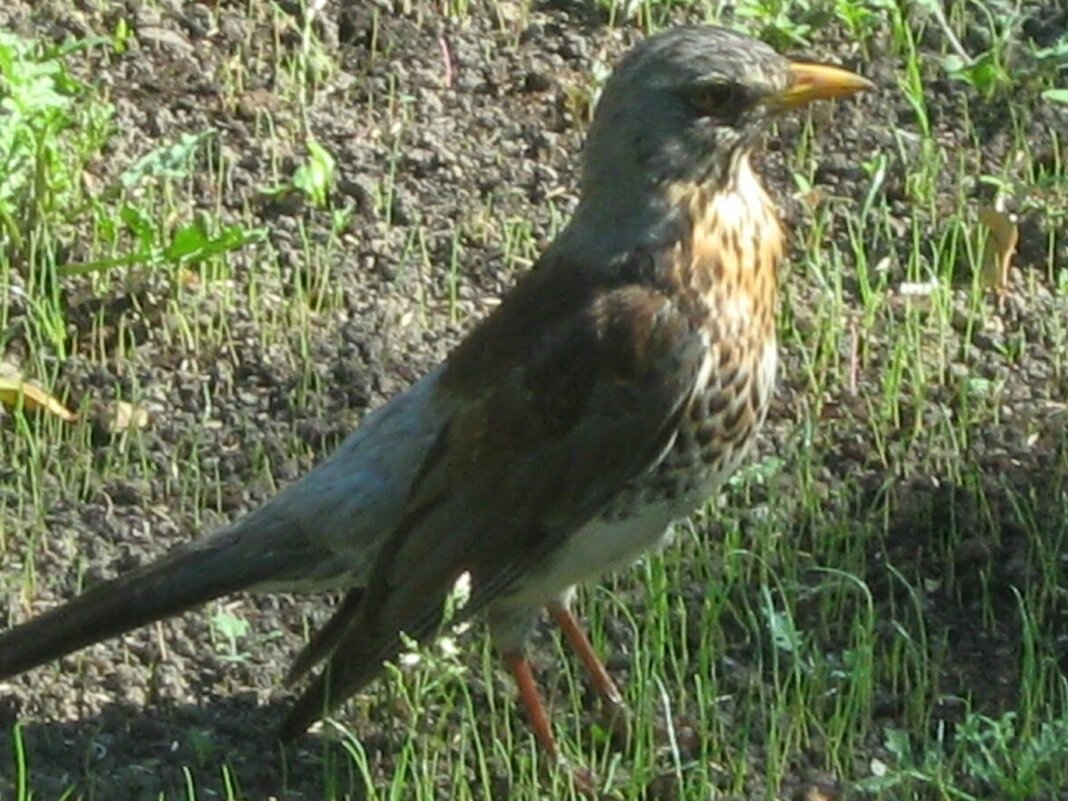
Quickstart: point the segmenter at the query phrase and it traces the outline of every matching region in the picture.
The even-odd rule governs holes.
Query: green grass
[[[679,532],[672,549],[581,593],[579,607],[601,652],[625,642],[618,665],[635,719],[622,750],[587,701],[585,678],[555,639],[540,638],[537,662],[565,754],[593,768],[624,799],[788,798],[800,782],[831,776],[858,799],[1057,799],[1068,782],[1068,693],[1063,642],[1068,541],[1068,410],[1068,268],[1064,261],[1068,192],[1063,135],[1050,130],[1052,158],[1034,146],[1064,85],[1068,41],[1031,48],[1007,3],[952,0],[943,15],[874,0],[744,1],[733,23],[795,53],[841,54],[886,68],[882,102],[907,105],[913,117],[883,139],[861,134],[845,157],[869,185],[859,197],[825,196],[799,210],[780,323],[789,396],[773,430],[776,443]],[[159,142],[138,141],[127,161],[113,159],[118,100],[99,75],[130,58],[127,21],[62,50],[5,34],[0,39],[0,95],[18,103],[19,115],[0,116],[0,355],[84,413],[78,424],[8,411],[0,413],[0,587],[12,609],[37,592],[37,554],[53,546],[50,507],[91,502],[110,481],[163,480],[169,516],[193,528],[217,524],[234,480],[214,456],[269,418],[234,419],[225,399],[242,388],[228,377],[250,337],[287,381],[285,403],[302,420],[343,415],[328,349],[349,317],[371,313],[340,284],[345,271],[371,268],[351,231],[355,215],[372,214],[405,303],[381,330],[386,347],[415,348],[392,330],[440,331],[470,324],[488,283],[477,271],[511,274],[532,264],[542,239],[566,221],[566,198],[553,196],[539,208],[501,189],[459,206],[446,238],[415,197],[399,220],[406,151],[419,141],[416,100],[400,79],[374,83],[374,68],[397,56],[384,11],[373,11],[373,53],[352,73],[312,22],[299,22],[279,8],[251,4],[247,14],[273,35],[248,35],[228,60],[218,102],[235,109],[269,70],[276,104],[255,108],[245,153],[203,127]],[[573,797],[566,774],[545,767],[480,626],[460,637],[461,654],[427,647],[418,662],[394,669],[338,717],[340,732],[305,751],[263,755],[285,777],[302,760],[321,765],[323,799],[485,799],[503,781],[508,799]],[[981,283],[980,203],[1000,192],[1027,222],[1012,285],[1022,308],[1005,310]],[[258,797],[209,732],[177,732],[194,754],[168,798]],[[349,132],[330,129],[323,108],[358,107],[380,139],[366,198],[342,192],[333,145]],[[162,463],[150,429],[111,432],[101,448],[91,406],[121,400],[165,416],[186,394],[203,410],[183,428]],[[783,192],[809,196],[826,159],[826,112],[814,109],[786,158]],[[715,20],[725,4],[661,0],[602,3],[605,19],[651,32],[679,14]],[[284,431],[273,448],[253,448],[242,481],[269,490],[285,484],[281,469],[322,455],[295,431]],[[210,386],[176,377],[161,386],[135,369],[147,343],[170,361],[179,353],[226,366]],[[240,668],[260,645],[235,606],[211,605],[212,647]],[[530,18],[501,3],[449,2],[442,9],[457,27],[488,11],[510,47]],[[39,770],[16,729],[14,753],[0,757],[0,775],[24,801]],[[562,75],[572,119],[582,125],[600,79]],[[258,158],[261,186],[235,188],[236,161]],[[271,230],[262,209],[296,208],[286,230]],[[105,364],[122,380],[102,391],[84,377]],[[992,690],[984,681],[985,660],[1012,685]],[[1005,118],[996,157],[985,154],[997,115]],[[117,316],[109,304],[123,297],[131,309]],[[430,24],[437,12],[420,10],[414,24]],[[933,94],[948,81],[954,105]],[[370,727],[386,741],[365,742]]]

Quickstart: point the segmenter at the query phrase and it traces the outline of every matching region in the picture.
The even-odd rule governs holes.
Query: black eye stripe
[[[732,120],[756,103],[756,99],[753,92],[743,84],[723,82],[703,84],[690,87],[687,93],[689,102],[700,115],[725,120]]]

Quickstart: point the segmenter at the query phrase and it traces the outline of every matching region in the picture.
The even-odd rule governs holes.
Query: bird
[[[571,609],[576,586],[634,561],[665,542],[672,524],[699,508],[746,457],[768,412],[777,374],[776,316],[779,266],[785,254],[785,234],[776,205],[758,177],[752,158],[777,116],[818,100],[844,97],[875,88],[867,79],[840,67],[789,60],[755,38],[717,26],[681,26],[647,37],[624,55],[603,88],[584,143],[575,209],[569,222],[490,314],[474,326],[442,363],[365,418],[329,457],[248,515],[0,633],[0,678],[9,678],[84,647],[237,591],[344,591],[335,613],[297,655],[287,681],[306,684],[279,728],[282,739],[294,739],[373,680],[411,642],[429,642],[440,630],[445,602],[460,576],[468,577],[471,592],[453,622],[484,614],[496,649],[513,674],[536,742],[555,759],[559,747],[526,656],[526,643],[545,609],[590,674],[594,688],[612,708],[623,708],[623,698]]]

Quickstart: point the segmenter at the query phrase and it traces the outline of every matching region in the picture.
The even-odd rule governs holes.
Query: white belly
[[[670,524],[678,517],[678,505],[659,504],[645,508],[638,516],[620,520],[595,519],[578,531],[552,558],[551,564],[530,583],[529,601],[541,604],[560,595],[571,586],[617,568],[629,565],[645,552],[666,544],[669,539]],[[519,598],[529,593],[521,592]]]
[[[666,546],[672,538],[671,524],[688,516],[713,494],[724,478],[725,474],[709,474],[687,497],[647,505],[636,515],[618,519],[595,518],[563,543],[538,570],[525,576],[516,590],[498,602],[502,607],[527,606],[539,607],[562,596],[575,585],[616,569],[628,566],[645,553]]]

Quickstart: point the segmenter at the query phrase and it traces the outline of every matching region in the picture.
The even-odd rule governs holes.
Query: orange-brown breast
[[[708,382],[698,393],[670,451],[652,474],[639,479],[608,511],[608,517],[626,516],[636,505],[677,500],[681,507],[698,505],[739,465],[766,416],[774,386],[777,359],[775,329],[778,267],[783,255],[784,234],[774,205],[743,156],[731,185],[715,194],[696,184],[677,185],[670,190],[671,203],[689,218],[692,235],[675,245],[674,263],[680,285],[702,298],[707,314],[710,369]],[[680,516],[691,509],[679,508]]]
[[[691,237],[676,244],[676,263],[679,267],[681,281],[704,296],[712,317],[723,325],[722,338],[729,339],[743,337],[748,333],[774,337],[774,322],[777,300],[777,269],[783,255],[784,236],[776,208],[749,164],[748,158],[742,157],[730,185],[715,193],[698,184],[677,184],[669,190],[671,202],[691,220]]]

